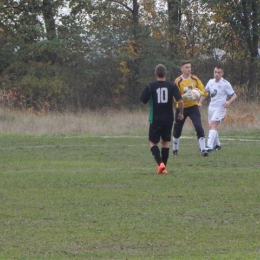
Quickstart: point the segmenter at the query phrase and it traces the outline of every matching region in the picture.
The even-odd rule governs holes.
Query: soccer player
[[[173,97],[177,102],[179,107],[178,120],[183,120],[183,103],[182,98],[178,89],[176,85],[169,81],[166,81],[166,77],[167,71],[165,66],[161,64],[156,66],[154,73],[157,78],[157,80],[148,84],[144,89],[140,97],[141,102],[145,104],[149,102],[150,106],[149,121],[150,122],[149,129],[149,142],[152,154],[158,166],[157,174],[166,174],[167,172],[166,168],[167,162],[169,155],[169,144],[171,140],[171,133],[174,120],[173,103]],[[158,146],[161,139],[161,152]]]
[[[219,150],[221,148],[221,144],[219,140],[218,132],[217,128],[220,123],[224,118],[226,114],[226,110],[237,97],[237,96],[231,85],[228,81],[223,78],[224,72],[222,65],[217,65],[214,69],[214,78],[209,80],[206,85],[205,90],[209,92],[210,97],[210,101],[208,109],[208,121],[210,130],[209,131],[207,143],[207,151]]]
[[[179,121],[178,117],[179,109],[178,104],[176,104],[176,114],[175,116],[176,120],[174,124],[173,135],[173,156],[177,156],[179,148],[180,139],[185,121],[188,116],[191,120],[196,132],[200,151],[202,156],[207,156],[208,154],[206,150],[204,129],[203,129],[201,120],[201,116],[199,108],[203,104],[201,102],[188,100],[189,99],[184,99],[184,119]],[[195,88],[199,89],[201,93],[201,96],[207,97],[208,93],[206,92],[203,84],[200,79],[196,76],[191,74],[191,61],[186,60],[181,63],[181,70],[182,74],[175,79],[175,83],[178,87],[182,96],[185,93],[190,89]]]

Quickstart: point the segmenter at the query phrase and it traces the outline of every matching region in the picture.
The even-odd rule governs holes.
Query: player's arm
[[[173,85],[174,83],[179,89],[178,84],[179,78],[177,78],[173,81]]]
[[[231,104],[237,97],[236,93],[235,92],[231,95],[230,96],[229,100],[226,101],[224,105],[225,108],[228,108]]]
[[[144,88],[144,89],[140,97],[141,102],[144,104],[146,104],[149,100],[151,96],[150,89],[148,85]]]
[[[184,103],[180,93],[180,91],[177,85],[175,83],[174,85],[174,97],[176,101],[178,104],[179,113],[178,115],[178,119],[181,120],[184,118],[183,112],[184,108]]]
[[[181,99],[179,100],[178,101],[178,106],[179,110],[178,117],[179,120],[183,120],[184,116],[183,114],[184,104],[182,99]]]
[[[205,97],[203,100],[208,96],[208,92],[206,91],[204,86],[200,79],[198,77],[197,79],[197,88],[200,90],[201,94],[201,98],[204,97]]]
[[[199,101],[198,106],[201,107],[203,106],[203,103],[206,98],[206,96],[201,96]]]
[[[200,107],[204,106],[203,105],[204,100],[206,99],[209,94],[207,90],[206,91],[207,84],[205,88],[204,86],[200,79],[198,79],[198,89],[200,90],[201,94],[201,95],[198,105]]]

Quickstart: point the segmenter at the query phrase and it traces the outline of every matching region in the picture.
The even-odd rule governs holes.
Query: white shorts
[[[223,120],[226,114],[226,109],[224,108],[210,108],[209,106],[208,111],[208,123],[213,122],[219,122]]]

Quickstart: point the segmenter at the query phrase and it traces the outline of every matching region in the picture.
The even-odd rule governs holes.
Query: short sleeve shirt
[[[178,101],[182,99],[179,90],[177,86],[171,82],[167,81],[156,81],[148,84],[145,88],[142,93],[140,98],[142,102],[146,104],[149,100],[150,106],[149,121],[151,124],[164,125],[171,125],[174,119],[173,108],[173,98]]]
[[[223,78],[218,82],[216,82],[215,79],[210,79],[206,85],[205,90],[210,93],[209,94],[210,98],[211,98],[209,106],[211,108],[223,108],[223,105],[226,101],[228,96],[232,96],[235,93],[231,85],[228,81]]]

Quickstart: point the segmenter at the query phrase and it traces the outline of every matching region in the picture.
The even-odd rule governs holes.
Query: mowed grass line
[[[255,141],[241,141],[239,137],[231,137],[238,140],[222,140],[222,150],[210,154],[208,158],[200,156],[196,138],[182,140],[178,158],[170,157],[167,167],[169,174],[160,176],[156,175],[156,166],[149,149],[146,136],[141,137],[127,136],[123,137],[49,136],[3,135],[0,139],[1,143],[0,186],[1,209],[0,214],[0,259],[185,259],[260,259],[260,213],[259,136],[255,136]]]

